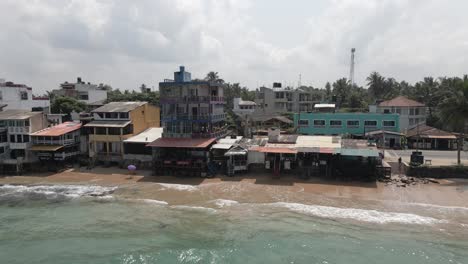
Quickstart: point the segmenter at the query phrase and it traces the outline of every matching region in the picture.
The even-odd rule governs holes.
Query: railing
[[[160,99],[161,103],[169,104],[182,103],[206,103],[215,102],[224,103],[225,101],[224,97],[212,96],[187,96],[183,97],[164,97]]]
[[[33,141],[35,145],[65,145],[63,146],[71,145],[79,143],[80,142],[75,141],[75,139],[56,140],[45,140],[35,139]]]
[[[10,143],[9,145],[10,149],[25,149],[29,148],[32,144],[31,142],[28,142],[24,143]]]
[[[207,121],[214,120],[221,120],[225,118],[227,116],[224,114],[215,115],[209,114],[200,114],[196,115],[182,114],[178,114],[180,115],[175,115],[165,116],[161,119],[164,121],[168,121],[185,120],[203,120]]]
[[[8,127],[8,132],[11,133],[29,133],[30,129],[30,127],[28,126],[26,127]]]

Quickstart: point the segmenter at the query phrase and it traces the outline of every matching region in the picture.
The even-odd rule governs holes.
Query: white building
[[[257,105],[255,102],[251,101],[245,101],[240,98],[234,98],[233,103],[233,112],[237,114],[238,115],[244,116],[252,114],[255,110]]]
[[[26,85],[22,84],[16,84],[12,82],[7,82],[3,79],[0,79],[0,105],[7,105],[2,109],[6,110],[11,109],[24,110],[28,111],[37,110],[45,112],[49,112],[50,102],[49,98],[45,97],[34,96],[32,93],[32,88]]]
[[[107,91],[105,87],[101,85],[91,84],[90,82],[86,83],[82,81],[82,80],[79,76],[76,83],[71,83],[65,82],[60,85],[61,89],[57,89],[52,91],[53,95],[61,96],[72,97],[85,103],[88,105],[94,104],[98,104],[103,105],[103,103],[107,98]]]
[[[372,113],[395,113],[399,114],[400,118],[399,124],[400,126],[400,132],[404,132],[420,124],[425,124],[427,116],[427,109],[425,104],[415,101],[403,96],[399,96],[390,100],[384,101],[376,105],[370,105],[368,110]]]

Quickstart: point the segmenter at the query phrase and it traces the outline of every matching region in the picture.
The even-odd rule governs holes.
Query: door
[[[395,138],[390,138],[389,142],[389,146],[390,148],[394,148],[395,146]]]

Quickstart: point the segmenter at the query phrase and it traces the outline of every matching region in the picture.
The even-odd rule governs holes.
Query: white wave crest
[[[221,208],[236,205],[240,203],[238,202],[233,200],[221,199],[217,199],[212,201],[217,207]]]
[[[217,211],[216,209],[212,208],[197,206],[179,205],[175,205],[177,206],[171,206],[172,208],[177,209],[192,211],[202,211],[210,213],[216,213]]]
[[[44,195],[47,198],[55,198],[61,196],[72,198],[85,197],[104,197],[109,198],[112,193],[118,188],[116,187],[107,187],[92,185],[37,185],[33,186],[19,185],[2,185],[0,188],[0,196],[18,196],[32,194]]]
[[[190,185],[178,184],[161,183],[157,183],[160,185],[164,188],[167,189],[171,189],[181,191],[194,191],[198,190],[198,187]]]
[[[150,204],[156,205],[160,205],[165,206],[163,205],[168,205],[168,203],[164,201],[157,200],[151,199],[137,199],[137,201],[139,201]]]
[[[350,208],[343,208],[323,206],[294,203],[279,202],[271,204],[274,206],[286,208],[295,212],[301,213],[314,216],[326,218],[335,218],[350,219],[367,222],[382,224],[392,223],[415,224],[426,224],[426,225],[446,222],[446,221],[428,217],[407,213],[385,212],[375,210],[371,210]]]

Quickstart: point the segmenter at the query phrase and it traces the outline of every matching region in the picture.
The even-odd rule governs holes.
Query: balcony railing
[[[187,115],[189,114],[180,114],[176,115],[167,115],[163,116],[162,120],[165,121],[181,121],[185,120],[190,121],[198,121],[196,120],[203,121],[212,121],[221,120],[225,119],[226,115],[224,114],[215,115],[211,114]]]
[[[10,143],[9,145],[10,149],[26,149],[30,147],[31,147],[32,143],[30,142],[26,142],[28,143]]]
[[[164,97],[160,99],[161,103],[166,104],[188,103],[225,103],[225,101],[224,97],[212,96],[186,96],[182,97]]]
[[[30,129],[30,127],[28,126],[26,127],[8,127],[8,132],[11,133],[29,133]]]
[[[56,140],[43,140],[37,139],[33,141],[35,145],[62,145],[66,146],[76,144],[80,142],[75,141],[75,139]]]

